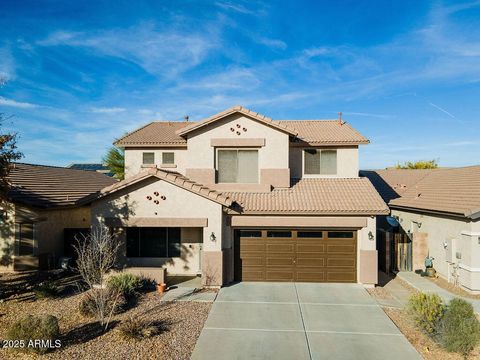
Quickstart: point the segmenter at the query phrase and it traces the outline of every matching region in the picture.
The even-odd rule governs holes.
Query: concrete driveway
[[[353,284],[274,283],[251,283],[245,282],[222,288],[217,296],[193,353],[192,359],[365,359],[373,360],[421,359],[421,357],[361,285]]]

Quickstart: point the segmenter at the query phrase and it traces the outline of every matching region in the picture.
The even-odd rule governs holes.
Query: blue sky
[[[0,4],[0,76],[8,80],[0,89],[0,112],[12,116],[6,125],[20,133],[20,147],[25,155],[24,161],[43,164],[66,165],[72,162],[98,162],[115,138],[152,120],[181,120],[187,113],[193,121],[239,104],[276,119],[332,119],[341,110],[345,119],[371,140],[371,144],[361,148],[361,168],[381,168],[405,161],[436,158],[443,167],[480,164],[480,2],[404,1],[149,1],[16,1],[2,0]]]

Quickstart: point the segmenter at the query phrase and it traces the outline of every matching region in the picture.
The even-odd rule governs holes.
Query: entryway
[[[383,360],[422,359],[417,352],[361,285],[354,284],[283,283],[244,282],[220,289],[192,355],[192,359],[200,360],[231,359],[353,359]]]

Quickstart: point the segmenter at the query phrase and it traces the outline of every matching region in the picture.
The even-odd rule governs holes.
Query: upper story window
[[[217,171],[218,177],[217,179],[218,183],[259,183],[258,174],[258,150],[246,149],[217,149]]]
[[[304,175],[335,175],[337,172],[337,150],[313,149],[304,149]]]
[[[155,162],[155,154],[152,152],[143,152],[143,165],[153,165]]]
[[[162,155],[162,164],[166,164],[173,165],[175,162],[175,156],[174,152],[163,152]]]

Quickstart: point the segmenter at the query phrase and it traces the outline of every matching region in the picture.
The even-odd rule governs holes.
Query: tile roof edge
[[[154,121],[150,121],[150,122],[141,127],[134,130],[130,132],[129,132],[121,137],[115,140],[113,143],[114,146],[118,146],[121,147],[118,144],[125,138],[128,136],[129,136],[142,130],[148,126],[154,123]]]
[[[294,136],[299,135],[297,130],[284,125],[280,125],[277,121],[270,118],[262,114],[253,111],[245,107],[238,105],[232,107],[211,116],[201,120],[197,122],[192,123],[192,126],[188,126],[182,129],[177,130],[175,134],[182,136],[194,130],[198,129],[211,123],[215,121],[225,117],[237,112],[241,113],[246,116],[253,118],[255,120],[262,122],[266,125],[271,126],[278,129],[278,130],[286,132]]]
[[[108,186],[95,193],[77,200],[77,203],[81,203],[84,204],[95,201],[142,181],[151,177],[156,177],[157,179],[165,181],[197,195],[218,203],[224,206],[230,207],[236,202],[228,196],[224,195],[216,190],[210,189],[201,184],[197,183],[183,175],[165,171],[157,168],[153,168],[144,171],[130,178]],[[207,194],[202,193],[202,188],[206,188],[211,191]],[[214,198],[211,196],[212,192],[218,195]],[[194,187],[198,187],[198,191]]]

